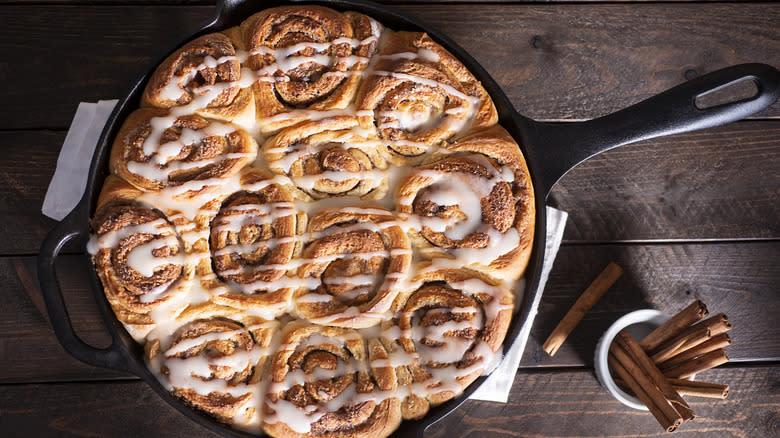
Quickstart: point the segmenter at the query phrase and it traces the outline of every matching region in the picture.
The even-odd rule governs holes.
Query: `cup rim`
[[[609,370],[608,363],[608,355],[609,347],[614,339],[618,332],[626,327],[636,324],[646,322],[657,323],[659,326],[672,317],[661,311],[653,309],[643,309],[631,312],[623,316],[613,323],[605,332],[602,336],[597,346],[594,359],[595,371],[598,378],[601,383],[610,393],[613,397],[625,405],[638,410],[649,410],[637,397],[628,394],[619,388],[615,382]]]

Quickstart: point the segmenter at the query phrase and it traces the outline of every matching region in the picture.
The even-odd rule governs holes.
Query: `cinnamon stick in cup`
[[[695,374],[718,366],[727,362],[728,362],[728,356],[723,349],[718,349],[690,361],[663,372],[669,378],[675,378],[684,379],[689,378]]]
[[[694,381],[682,379],[674,379],[670,378],[666,380],[682,395],[700,397],[724,399],[727,398],[729,391],[729,387],[728,385]]]
[[[688,328],[674,338],[662,344],[654,351],[652,351],[651,357],[655,363],[661,363],[681,353],[699,345],[705,342],[714,336],[724,333],[732,328],[732,326],[728,319],[723,313],[719,313]]]
[[[543,348],[550,356],[554,356],[560,347],[572,331],[590,309],[614,283],[622,274],[624,270],[614,263],[610,263],[604,270],[581,295],[543,344]]]
[[[646,354],[642,348],[625,330],[621,330],[616,336],[615,343],[625,351],[633,362],[637,364],[642,373],[648,377],[651,384],[656,386],[664,396],[680,415],[685,422],[694,419],[695,415],[690,407],[667,381],[664,375],[651,360]]]
[[[705,304],[699,300],[696,301],[672,317],[645,337],[639,343],[645,351],[653,351],[663,343],[677,336],[691,325],[708,315],[708,311]]]
[[[651,357],[654,363],[661,363],[688,349],[692,348],[700,344],[705,342],[711,338],[712,334],[711,330],[705,326],[697,327],[693,326],[677,336],[661,345],[658,350],[651,355]]]
[[[727,333],[723,333],[712,337],[710,339],[690,349],[680,352],[664,362],[657,364],[663,370],[676,366],[693,359],[701,355],[708,353],[717,349],[725,347],[731,344],[731,340]]]
[[[628,356],[622,348],[613,343],[610,347],[610,352],[608,358],[608,363],[611,368],[637,397],[645,404],[656,419],[667,432],[674,432],[684,421],[678,412],[666,399],[660,391]]]

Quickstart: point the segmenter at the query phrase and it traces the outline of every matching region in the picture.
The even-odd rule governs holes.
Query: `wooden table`
[[[689,399],[699,418],[682,426],[678,436],[768,437],[780,434],[780,239],[780,102],[751,119],[715,129],[649,141],[607,152],[577,167],[555,187],[549,202],[570,213],[564,242],[556,261],[508,405],[470,401],[429,431],[433,437],[496,436],[656,436],[662,430],[648,413],[630,410],[611,398],[593,377],[592,356],[598,337],[615,319],[632,310],[649,307],[673,313],[698,297],[714,312],[725,312],[734,324],[729,364],[700,375],[701,380],[731,384],[728,400]],[[23,0],[0,3],[0,102],[0,210],[5,218],[0,240],[0,309],[0,436],[211,436],[160,400],[144,383],[130,376],[81,364],[64,352],[53,336],[36,280],[35,257],[42,239],[55,223],[39,213],[68,126],[78,102],[120,97],[163,51],[192,32],[214,12],[210,1],[148,0],[142,6],[120,1]],[[780,5],[760,3],[532,3],[495,1],[483,4],[429,1],[396,6],[401,10],[445,32],[474,56],[502,86],[520,112],[535,119],[565,121],[592,118],[622,108],[698,75],[740,62],[764,62],[780,68]],[[553,359],[544,354],[540,345],[581,291],[612,260],[624,267],[625,274],[591,311]],[[87,288],[82,258],[71,248],[58,265],[71,315],[82,338],[99,346],[107,343],[94,300]]]

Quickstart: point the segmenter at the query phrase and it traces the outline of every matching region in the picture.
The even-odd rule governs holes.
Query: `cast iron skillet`
[[[248,0],[217,0],[216,16],[186,40],[236,25],[252,14],[263,9],[284,4],[319,4],[339,10],[353,10],[369,15],[393,30],[424,31],[458,58],[482,83],[494,101],[499,113],[500,123],[518,142],[527,160],[535,192],[537,213],[533,253],[526,273],[526,289],[519,312],[512,320],[504,347],[505,353],[524,326],[532,324],[531,303],[542,290],[537,290],[545,246],[545,203],[552,186],[570,169],[591,156],[618,146],[642,140],[721,125],[744,118],[771,105],[780,95],[780,71],[764,64],[742,64],[704,75],[616,113],[585,122],[558,124],[536,122],[517,113],[504,93],[482,67],[458,45],[441,33],[414,19],[409,18],[389,8],[362,0],[270,1],[256,2]],[[199,424],[224,436],[246,437],[253,436],[221,424],[211,417],[187,406],[168,392],[149,371],[144,362],[143,348],[132,339],[112,313],[88,255],[84,252],[84,263],[90,267],[91,285],[112,340],[110,347],[99,349],[86,344],[74,333],[61,293],[54,266],[56,257],[65,243],[75,238],[83,249],[89,235],[89,221],[103,182],[108,173],[108,158],[113,139],[123,121],[138,106],[144,85],[161,58],[135,84],[113,111],[103,131],[91,164],[86,191],[78,206],[44,239],[38,258],[38,276],[51,321],[58,340],[70,354],[86,363],[133,374],[141,378],[172,406]],[[431,410],[423,420],[403,422],[395,436],[422,437],[426,428],[455,409],[485,380],[482,376],[460,396]],[[695,101],[697,97],[745,79],[753,80],[758,92],[752,97],[705,109],[696,108]],[[168,54],[181,46],[185,41],[175,45]]]

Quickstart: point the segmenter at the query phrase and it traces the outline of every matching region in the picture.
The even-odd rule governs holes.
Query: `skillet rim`
[[[85,245],[90,231],[90,222],[103,181],[108,174],[108,158],[113,141],[121,125],[129,113],[137,109],[145,84],[158,65],[168,56],[187,42],[201,35],[226,29],[248,17],[243,11],[250,10],[250,14],[272,7],[284,5],[321,5],[340,11],[352,10],[366,14],[391,29],[425,32],[462,62],[483,85],[494,102],[499,114],[499,124],[510,133],[518,144],[526,160],[534,191],[536,214],[532,254],[525,272],[525,286],[520,307],[514,314],[502,346],[502,353],[506,354],[518,339],[523,328],[533,324],[535,314],[531,315],[531,306],[535,297],[544,291],[538,288],[546,242],[546,195],[540,178],[534,171],[540,168],[526,142],[532,121],[518,114],[507,97],[495,81],[472,56],[443,33],[416,19],[394,10],[390,7],[363,0],[312,0],[266,1],[259,5],[249,0],[217,0],[216,15],[175,45],[149,67],[120,100],[105,125],[92,158],[85,193],[69,220],[79,225],[78,232],[83,242],[78,244],[89,270],[90,284],[107,327],[114,340],[119,340],[119,350],[126,362],[125,367],[133,374],[139,377],[170,405],[190,419],[212,431],[224,436],[241,437],[262,437],[268,435],[245,432],[224,424],[175,396],[147,369],[143,347],[130,336],[111,310]],[[392,436],[421,436],[428,427],[447,416],[470,397],[487,379],[482,375],[457,397],[434,408],[421,420],[404,420]]]

